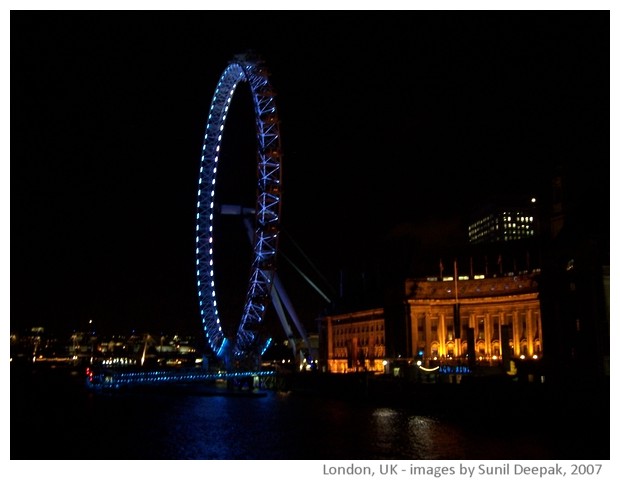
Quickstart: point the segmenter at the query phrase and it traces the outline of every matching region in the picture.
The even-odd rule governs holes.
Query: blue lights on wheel
[[[206,126],[199,173],[196,225],[196,271],[200,313],[205,336],[211,348],[219,358],[231,352],[236,356],[264,352],[269,343],[269,339],[261,345],[254,327],[263,321],[271,290],[274,277],[281,209],[281,143],[274,91],[269,80],[269,73],[264,62],[256,56],[245,54],[234,57],[221,75],[213,96]],[[257,138],[257,192],[253,223],[253,259],[243,313],[235,339],[226,339],[222,326],[217,301],[214,258],[214,216],[218,214],[214,200],[217,182],[217,168],[228,111],[238,84],[247,84],[250,88],[254,109]]]

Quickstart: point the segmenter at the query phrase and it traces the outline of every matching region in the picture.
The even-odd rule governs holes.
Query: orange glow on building
[[[363,370],[384,373],[389,363],[395,360],[417,362],[426,367],[438,365],[460,365],[471,362],[469,354],[474,353],[476,365],[487,366],[507,365],[506,361],[517,358],[540,359],[543,355],[542,329],[537,274],[445,282],[432,279],[409,279],[404,284],[405,320],[401,329],[393,333],[403,347],[395,357],[390,356],[390,335],[386,335],[386,316],[383,308],[324,317],[325,345],[324,357],[327,363],[327,370],[334,373],[345,373]],[[455,323],[455,312],[458,317]]]

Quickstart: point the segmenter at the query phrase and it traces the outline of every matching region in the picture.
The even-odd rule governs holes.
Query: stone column
[[[418,325],[419,323],[418,314],[415,309],[411,309],[410,317],[411,325],[411,337],[412,353],[413,357],[417,356],[418,352],[418,340],[419,342]]]
[[[487,311],[484,315],[485,342],[485,355],[489,355],[491,353],[492,337],[492,326],[490,320],[490,315]]]
[[[446,355],[446,338],[447,330],[445,324],[445,314],[440,311],[439,316],[438,332],[439,344],[438,355],[441,357]]]
[[[432,322],[430,314],[425,314],[425,345],[424,354],[427,358],[431,356],[431,341],[432,335],[431,324]]]

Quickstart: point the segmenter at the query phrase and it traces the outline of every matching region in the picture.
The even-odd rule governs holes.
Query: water
[[[355,459],[379,460],[572,459],[609,459],[609,425],[596,425],[591,421],[576,422],[566,417],[560,425],[556,419],[546,421],[544,416],[535,418],[528,424],[510,419],[464,418],[460,420],[442,415],[419,415],[406,406],[392,407],[339,399],[270,391],[263,397],[254,398],[215,396],[167,392],[134,392],[94,393],[84,388],[80,379],[66,372],[37,372],[11,371],[11,460],[36,460],[54,459],[61,460],[322,460]]]

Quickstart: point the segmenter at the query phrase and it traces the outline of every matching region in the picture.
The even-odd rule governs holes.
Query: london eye
[[[225,359],[264,352],[271,339],[260,338],[258,327],[263,321],[273,293],[280,226],[281,206],[281,142],[274,90],[270,82],[270,74],[263,59],[251,54],[242,54],[234,57],[220,76],[212,98],[205,131],[198,181],[196,228],[196,274],[200,316],[206,340],[217,357]],[[254,113],[256,137],[256,196],[254,206],[218,204],[216,193],[218,185],[218,163],[221,159],[222,141],[229,109],[236,90],[239,85],[247,85],[251,95]],[[216,217],[224,214],[238,215],[243,219],[250,239],[252,250],[247,291],[240,321],[235,335],[226,334],[218,303],[216,272],[218,267],[214,253],[218,245],[214,240]]]

